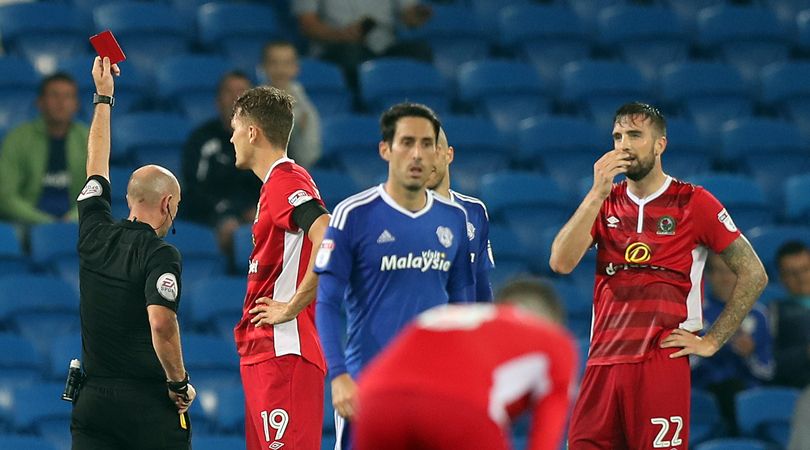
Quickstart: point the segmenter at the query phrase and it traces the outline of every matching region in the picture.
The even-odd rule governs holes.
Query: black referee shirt
[[[181,290],[181,257],[176,248],[160,239],[149,224],[125,220],[115,223],[111,215],[109,182],[101,176],[90,176],[77,200],[79,213],[80,305],[84,368],[89,377],[105,377],[165,381],[165,374],[153,347],[146,305],[161,305],[177,311]]]

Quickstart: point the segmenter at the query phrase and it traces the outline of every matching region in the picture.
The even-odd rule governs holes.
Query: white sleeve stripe
[[[487,208],[483,201],[475,197],[465,195],[454,191],[454,194],[459,198],[465,201],[476,204],[480,205],[483,209],[484,214],[487,221],[489,220]]]
[[[348,206],[361,199],[367,198],[372,193],[372,189],[368,189],[361,192],[348,197],[337,204],[333,211],[332,218],[330,221],[330,225],[337,222],[336,218],[343,214],[343,210]]]
[[[351,197],[338,205],[335,210],[335,214],[333,215],[329,225],[340,230],[343,230],[350,212],[357,207],[370,203],[379,197],[379,193],[375,189],[373,192],[367,193],[364,197],[358,194],[357,198]]]

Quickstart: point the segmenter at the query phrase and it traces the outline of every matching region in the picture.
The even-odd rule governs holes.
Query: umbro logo
[[[607,223],[607,227],[612,228],[617,228],[620,221],[619,219],[614,216],[611,216],[606,219]]]
[[[393,242],[396,240],[394,236],[386,229],[379,236],[376,242],[379,244],[381,244]]]

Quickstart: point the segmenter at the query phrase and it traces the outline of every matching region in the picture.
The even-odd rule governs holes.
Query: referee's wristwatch
[[[111,108],[113,105],[114,107],[115,100],[113,96],[101,95],[97,93],[94,93],[93,98],[93,104],[95,105],[100,103],[109,104]]]

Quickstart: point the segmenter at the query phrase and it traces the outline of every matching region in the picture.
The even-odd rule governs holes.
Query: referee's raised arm
[[[95,57],[92,72],[96,90],[93,100],[94,105],[94,113],[89,133],[87,161],[86,165],[87,177],[98,175],[103,177],[109,181],[110,135],[110,119],[111,109],[114,103],[114,84],[113,75],[120,76],[120,70],[116,64],[111,65],[109,58]]]

